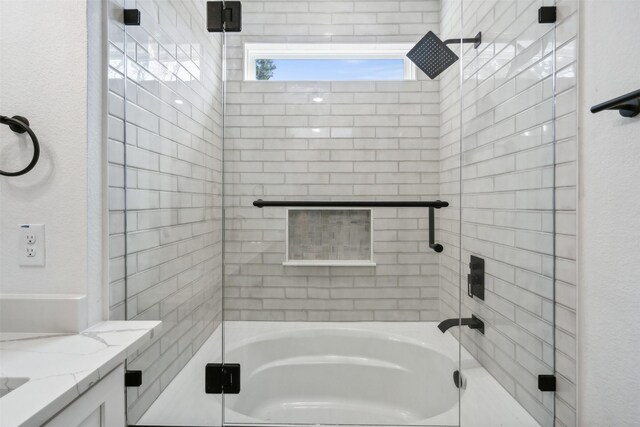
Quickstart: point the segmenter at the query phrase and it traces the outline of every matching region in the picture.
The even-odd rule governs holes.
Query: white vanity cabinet
[[[156,332],[162,326],[160,321],[105,321],[97,324],[78,334],[36,334],[10,333],[0,334],[0,378],[19,380],[28,380],[14,386],[12,390],[0,399],[0,426],[51,427],[97,426],[126,427],[125,405],[124,366],[127,355],[152,342]]]
[[[104,378],[98,382],[46,423],[44,425],[48,427],[126,427],[125,406],[124,365],[121,364]]]

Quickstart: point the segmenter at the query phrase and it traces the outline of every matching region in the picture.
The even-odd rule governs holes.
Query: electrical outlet
[[[19,224],[19,240],[20,266],[45,266],[45,243],[44,224]]]

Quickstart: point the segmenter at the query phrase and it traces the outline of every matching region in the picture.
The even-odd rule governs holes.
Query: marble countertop
[[[150,342],[161,323],[156,321],[110,321],[100,323],[78,334],[0,333],[0,388],[13,390],[0,398],[0,425],[4,427],[15,426],[40,425],[57,413],[124,361],[127,357],[146,343]],[[29,380],[20,385],[25,379]]]

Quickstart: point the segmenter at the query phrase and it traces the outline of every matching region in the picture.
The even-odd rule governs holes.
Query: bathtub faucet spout
[[[474,315],[470,318],[458,318],[448,319],[443,321],[438,324],[438,328],[444,333],[450,328],[454,326],[468,326],[472,329],[477,329],[480,333],[484,334],[484,323],[478,318]]]

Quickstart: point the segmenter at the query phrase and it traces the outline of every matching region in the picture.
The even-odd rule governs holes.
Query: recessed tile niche
[[[374,266],[372,247],[372,209],[287,209],[287,244],[285,265],[368,266]]]

